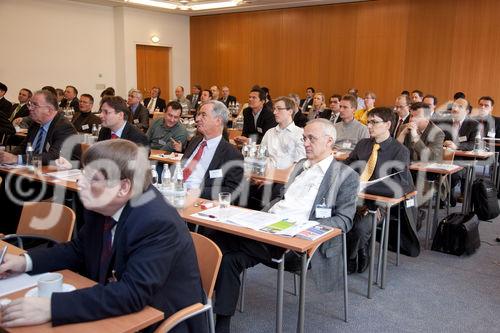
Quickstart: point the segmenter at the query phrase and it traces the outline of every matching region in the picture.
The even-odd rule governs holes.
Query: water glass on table
[[[41,172],[42,170],[42,155],[40,154],[34,154],[32,158],[33,171],[36,172]]]
[[[219,193],[219,216],[221,221],[224,221],[228,218],[227,213],[231,203],[231,193],[227,192],[223,192]]]

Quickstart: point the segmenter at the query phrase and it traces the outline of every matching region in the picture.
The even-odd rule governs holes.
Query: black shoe
[[[215,332],[218,333],[230,333],[230,324],[231,316],[217,315],[216,318]]]
[[[358,273],[362,273],[368,268],[369,262],[369,252],[368,247],[364,247],[358,251],[358,267],[357,271]]]
[[[357,257],[354,259],[348,259],[347,267],[347,271],[348,275],[355,273],[356,273],[357,267]]]

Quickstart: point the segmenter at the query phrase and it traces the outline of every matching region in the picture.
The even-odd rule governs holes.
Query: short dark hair
[[[288,97],[282,96],[280,96],[273,101],[274,103],[275,104],[280,101],[282,101],[285,105],[286,109],[290,110],[294,110],[296,104],[295,101]]]
[[[409,106],[411,104],[411,100],[409,96],[410,95],[401,95],[396,98],[398,99],[404,99],[405,103],[405,104]]]
[[[161,94],[161,90],[160,87],[156,86],[154,86],[150,89],[152,90],[153,89],[158,89],[158,96],[159,98]]]
[[[6,92],[8,91],[8,88],[4,83],[0,82],[0,90]]]
[[[347,95],[342,96],[341,100],[350,102],[351,107],[354,107],[352,108],[357,109],[358,106],[357,99],[354,95],[349,94],[345,94]]]
[[[174,110],[180,110],[182,113],[182,106],[179,102],[175,101],[171,101],[166,105],[165,112],[170,107]]]
[[[19,90],[22,91],[26,91],[28,94],[29,98],[31,98],[33,94],[31,90],[27,88],[23,88]]]
[[[492,97],[488,96],[483,96],[479,98],[478,101],[478,102],[482,100],[490,101],[492,106],[494,106],[494,101]]]
[[[455,101],[456,100],[460,98],[464,99],[466,98],[465,93],[461,92],[456,92],[453,97]]]
[[[405,95],[409,96],[410,94],[410,92],[406,90],[403,90],[400,95]]]
[[[371,117],[377,116],[383,120],[385,122],[391,121],[392,123],[394,114],[393,110],[387,107],[376,107],[369,111],[368,111],[367,115],[368,117],[373,116]]]
[[[211,99],[213,96],[213,95],[211,91],[212,90],[207,89],[203,89],[205,90],[202,90],[202,93],[206,91],[206,93],[207,91]]]
[[[50,92],[55,96],[57,97],[57,93],[56,89],[52,86],[45,86],[40,90],[45,90]]]
[[[55,89],[56,95],[57,96],[64,96],[64,90],[60,89],[62,88],[57,88]]]
[[[315,93],[315,89],[312,87],[307,87],[306,91],[309,90],[310,90],[314,93]]]
[[[266,99],[266,93],[260,88],[254,88],[256,87],[252,88],[250,92],[257,92],[259,96],[259,100],[261,101],[265,101]]]
[[[66,88],[72,88],[74,91],[75,95],[78,95],[78,90],[76,89],[77,88],[71,85],[67,85],[69,86],[66,86]]]
[[[410,105],[410,109],[411,111],[415,111],[422,108],[423,110],[424,108],[424,114],[426,117],[430,117],[431,116],[430,112],[430,108],[429,104],[421,102],[415,102]]]
[[[329,98],[331,99],[332,98],[336,98],[340,101],[342,98],[343,97],[339,94],[334,94]]]
[[[85,97],[89,99],[93,105],[94,101],[94,99],[92,95],[85,93],[83,94],[82,95],[81,93],[80,98],[83,97]]]
[[[414,91],[413,89],[412,94],[415,93],[421,97],[421,99],[424,95],[423,92],[417,89],[415,90]]]
[[[202,91],[202,89],[201,85],[197,84],[194,84],[193,87],[195,87],[199,90]]]
[[[102,99],[105,96],[115,96],[115,89],[112,87],[107,87],[107,88],[103,90],[100,96]]]
[[[121,112],[124,113],[124,120],[127,121],[130,116],[130,112],[126,102],[122,97],[118,96],[106,96],[101,100],[100,107],[102,107],[102,105],[106,103],[109,107],[113,108],[117,113]]]
[[[438,100],[436,96],[430,94],[426,94],[428,95],[425,95],[423,99],[430,98],[434,99],[433,100],[433,105],[436,106],[438,102]]]
[[[265,95],[266,93],[266,98],[272,99],[271,98],[269,91],[269,88],[265,87],[261,87],[261,90],[264,91]]]

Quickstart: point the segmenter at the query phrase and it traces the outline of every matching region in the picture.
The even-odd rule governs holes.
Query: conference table
[[[339,229],[335,229],[331,232],[326,234],[315,240],[306,240],[293,237],[284,237],[229,224],[211,220],[199,218],[192,215],[203,210],[201,207],[201,202],[197,202],[179,210],[181,217],[187,222],[215,230],[272,245],[298,253],[301,257],[300,285],[299,290],[299,304],[297,328],[297,332],[304,333],[305,313],[305,297],[307,268],[310,261],[315,252],[321,244],[338,236],[342,236],[343,247],[344,297],[344,311],[345,321],[347,321],[348,306],[346,240],[345,234]],[[283,308],[283,296],[284,268],[285,254],[275,262],[278,262],[277,289],[276,312],[276,332],[282,332]],[[202,202],[209,202],[207,199]]]
[[[27,326],[12,328],[0,328],[6,332],[15,333],[62,333],[66,332],[77,333],[95,332],[118,333],[133,333],[145,328],[164,319],[163,312],[147,305],[143,310],[130,314],[93,321],[87,322],[63,325],[54,327],[49,323],[31,326]],[[91,287],[97,283],[69,270],[57,271],[62,274],[65,282],[73,285],[78,289]],[[12,300],[23,297],[31,287],[4,296],[3,298],[7,298]],[[15,255],[20,255],[26,251],[12,245],[8,245],[8,253]],[[1,248],[7,243],[0,241]]]

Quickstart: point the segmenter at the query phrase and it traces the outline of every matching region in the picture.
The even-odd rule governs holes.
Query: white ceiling
[[[282,0],[247,0],[242,4],[236,7],[213,10],[188,11],[176,10],[171,10],[153,7],[139,5],[128,3],[122,0],[67,0],[69,1],[89,3],[116,7],[117,6],[122,6],[139,8],[172,13],[191,16],[213,14],[238,12],[262,10],[296,7],[330,4],[341,3],[366,1],[368,0],[294,0],[290,1]],[[190,3],[202,3],[219,2],[222,0],[191,0]],[[168,0],[174,2],[177,0]]]

